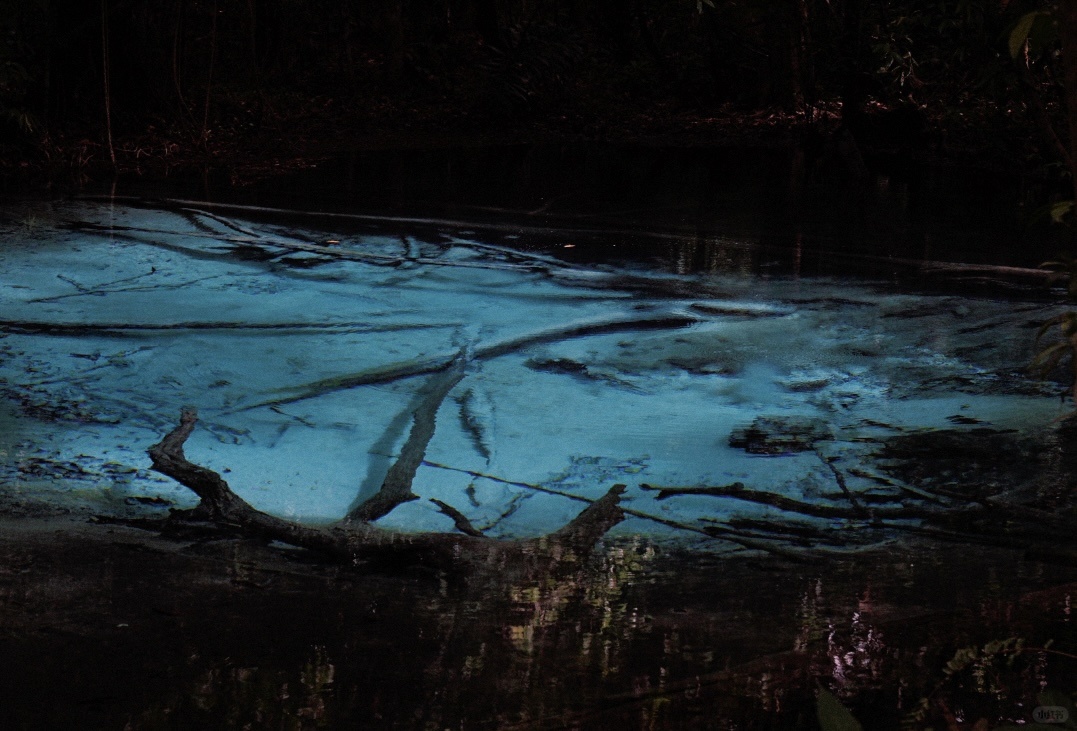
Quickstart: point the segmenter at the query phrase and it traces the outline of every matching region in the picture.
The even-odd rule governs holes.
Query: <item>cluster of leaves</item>
[[[1057,23],[1052,12],[1047,9],[1039,9],[1024,14],[1016,23],[1010,33],[1008,41],[1009,50],[1011,57],[1015,58],[1023,54],[1040,59],[1058,43],[1058,30]]]
[[[112,35],[129,47],[111,57],[116,107],[152,104],[194,114],[205,111],[205,87],[232,90],[302,89],[317,95],[350,90],[364,95],[442,93],[469,89],[451,80],[471,74],[489,78],[491,83],[470,85],[478,95],[496,96],[499,104],[530,109],[548,89],[565,87],[568,79],[586,72],[595,83],[579,93],[602,93],[602,85],[629,73],[637,77],[635,90],[650,86],[654,94],[674,94],[683,102],[743,103],[751,106],[792,103],[796,86],[816,86],[820,99],[835,98],[851,65],[874,76],[879,95],[906,95],[924,83],[965,87],[983,69],[997,67],[1002,30],[1013,21],[1011,6],[952,0],[927,8],[911,0],[869,3],[807,1],[796,3],[657,0],[575,6],[558,3],[461,3],[443,0],[428,7],[390,1],[374,11],[331,0],[269,0],[263,5],[227,0],[190,2],[167,7],[136,0],[124,13],[114,10],[107,17]],[[12,31],[26,46],[64,34],[85,63],[78,67],[46,69],[55,77],[74,72],[85,89],[100,88],[98,15],[84,14],[67,20],[59,12],[52,28],[30,28],[26,19]],[[52,63],[26,52],[10,57],[32,76]],[[1030,24],[1030,38],[1040,33],[1042,22]],[[130,91],[151,90],[147,95],[123,94],[126,82]]]
[[[1059,27],[1058,7],[1039,7],[1024,13],[1013,25],[1008,34],[1009,55],[1023,75],[1029,105],[1037,112],[1042,134],[1055,140],[1058,153],[1067,164],[1071,176],[1077,162],[1072,159],[1072,142],[1068,149],[1058,131],[1063,125],[1059,117],[1066,105],[1057,101],[1064,95],[1075,98],[1077,90],[1062,88],[1060,62],[1061,43]],[[1077,312],[1069,311],[1050,319],[1041,326],[1036,338],[1038,342],[1049,332],[1057,328],[1058,338],[1036,354],[1029,369],[1040,377],[1049,377],[1067,357],[1073,377],[1072,394],[1077,402]],[[1077,300],[1077,259],[1064,253],[1058,260],[1044,263],[1042,267],[1057,272],[1067,283],[1068,294],[1071,300]],[[1075,204],[1072,194],[1065,199],[1049,205],[1045,209],[1054,223],[1066,225],[1071,222]],[[1044,91],[1056,98],[1053,104],[1044,98]]]
[[[1009,68],[1000,58],[998,40],[1010,20],[1002,6],[964,0],[950,0],[935,5],[932,12],[926,14],[916,3],[898,2],[883,5],[889,10],[880,20],[873,40],[878,74],[889,82],[893,89],[903,94],[916,94],[924,85],[925,80],[937,87],[942,84],[954,88],[990,90],[993,94],[1006,94],[1004,78]]]

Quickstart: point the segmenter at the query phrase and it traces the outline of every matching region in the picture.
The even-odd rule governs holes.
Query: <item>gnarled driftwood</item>
[[[388,560],[394,563],[411,563],[468,569],[484,565],[502,565],[496,558],[555,563],[573,559],[589,552],[608,530],[621,521],[624,514],[618,503],[626,486],[617,484],[560,530],[538,538],[502,542],[483,536],[473,528],[463,533],[402,533],[381,528],[355,516],[327,526],[302,525],[261,512],[239,497],[218,473],[187,460],[183,447],[198,421],[194,409],[183,409],[179,425],[149,450],[154,470],[176,480],[199,496],[201,503],[188,515],[248,536],[313,550],[331,559],[353,565]],[[408,441],[415,444],[407,464],[397,470],[384,497],[378,499],[376,513],[384,514],[400,503],[412,499],[410,484],[413,473],[432,428],[432,405],[417,410],[416,421]],[[439,501],[439,508],[453,519],[460,528],[471,526],[459,512]],[[433,387],[443,397],[454,383],[451,376]]]

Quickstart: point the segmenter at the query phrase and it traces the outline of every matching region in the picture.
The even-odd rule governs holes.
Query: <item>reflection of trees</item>
[[[1064,620],[1072,587],[1013,600],[1006,591],[985,587],[961,617],[908,609],[920,600],[936,608],[938,598],[922,596],[940,565],[894,566],[884,556],[861,560],[855,572],[829,566],[787,567],[718,558],[703,566],[688,553],[676,560],[636,541],[607,547],[569,568],[535,564],[531,570],[478,572],[464,579],[415,569],[385,575],[291,563],[246,542],[242,556],[230,551],[237,544],[214,542],[212,552],[227,564],[182,561],[154,555],[99,571],[112,602],[89,602],[95,617],[124,617],[131,626],[70,651],[71,637],[39,638],[58,666],[71,661],[113,677],[114,723],[86,727],[135,728],[461,728],[791,729],[813,717],[816,682],[830,689],[870,728],[898,728],[899,720],[927,697],[924,727],[944,728],[942,705],[970,720],[1008,718],[1039,684],[1058,689],[1077,664],[1035,648],[1072,651],[1077,637]],[[139,655],[126,654],[111,640],[138,631]],[[162,560],[170,569],[165,575],[133,575]],[[14,728],[78,727],[70,724],[15,724]],[[1027,638],[1022,652],[1014,653],[1013,635]],[[243,573],[232,570],[234,559],[248,563]],[[985,585],[990,575],[967,582]]]
[[[806,657],[806,680],[824,682],[842,701],[853,706],[866,728],[899,726],[906,728],[993,728],[1004,722],[1029,723],[1033,706],[1047,704],[1044,693],[1065,690],[1077,659],[1077,655],[1050,647],[1057,636],[1070,646],[1075,638],[1068,621],[1069,587],[1061,597],[1031,594],[1018,601],[1001,600],[991,608],[988,601],[957,628],[922,618],[903,621],[886,621],[887,612],[895,608],[877,600],[869,581],[856,600],[837,612],[833,606],[833,583],[814,578],[801,596],[795,652]],[[1036,648],[1017,632],[1045,638],[1046,632],[1057,633],[1061,627],[1066,629]],[[1032,625],[1020,620],[1021,604],[1034,609]],[[912,585],[911,570],[904,578]]]
[[[632,644],[648,633],[648,624],[625,602],[624,591],[654,555],[651,547],[633,542],[610,548],[588,561],[572,561],[570,569],[549,570],[549,564],[535,563],[533,570],[477,573],[464,582],[423,579],[364,580],[351,597],[332,600],[338,608],[356,603],[357,598],[379,606],[386,619],[372,624],[355,613],[341,616],[339,636],[330,645],[313,642],[285,655],[253,653],[239,657],[184,652],[182,675],[190,678],[163,699],[136,714],[136,728],[167,728],[178,722],[204,722],[203,728],[334,728],[345,722],[373,728],[496,728],[529,721],[541,722],[599,701],[611,687],[620,692],[649,687],[650,680],[622,666]],[[253,630],[256,634],[280,631],[283,627],[273,624]],[[301,623],[303,611],[287,608],[288,616]],[[659,673],[651,667],[646,674],[657,681]],[[300,623],[291,630],[306,638]]]
[[[741,241],[726,237],[714,236],[700,234],[693,238],[678,239],[675,251],[675,270],[680,274],[697,273],[701,272],[731,274],[752,274],[757,270],[758,264],[755,259],[758,255],[752,248]]]
[[[312,647],[309,659],[296,671],[236,665],[227,660],[202,671],[188,687],[138,715],[129,727],[144,729],[175,728],[177,724],[196,724],[202,728],[272,728],[286,730],[333,728],[334,682],[335,669],[324,647]]]
[[[493,573],[470,579],[457,596],[448,598],[438,621],[440,636],[438,658],[425,672],[429,683],[439,688],[438,703],[427,706],[425,722],[445,727],[476,722],[480,718],[497,726],[546,719],[601,698],[606,679],[624,674],[619,666],[625,647],[647,630],[646,622],[634,616],[622,593],[627,585],[652,557],[654,551],[642,543],[636,542],[603,551],[589,562],[575,562],[551,571],[543,569],[514,576],[508,581]]]

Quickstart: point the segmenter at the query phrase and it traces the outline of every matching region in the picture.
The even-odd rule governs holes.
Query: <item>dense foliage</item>
[[[1011,58],[1007,44],[1013,29],[1037,4],[1026,1],[991,3],[956,0],[927,5],[908,0],[868,3],[863,0],[747,0],[640,0],[582,3],[565,0],[397,0],[378,4],[317,0],[0,0],[0,116],[8,157],[83,164],[91,158],[127,160],[274,148],[284,142],[303,155],[311,140],[329,142],[374,129],[413,134],[536,128],[593,138],[707,130],[718,116],[742,128],[765,119],[787,129],[806,122],[839,118],[872,145],[896,147],[908,139],[959,153],[986,153],[1008,160],[1055,159],[1053,141],[1028,133],[1038,116],[1064,126],[1057,68],[1057,43],[1040,44],[1034,57]],[[902,106],[923,111],[923,118],[870,123],[880,112]]]

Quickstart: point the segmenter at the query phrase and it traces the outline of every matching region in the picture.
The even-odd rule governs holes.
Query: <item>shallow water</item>
[[[1005,549],[923,542],[918,518],[869,519],[853,508],[892,509],[1016,494],[1067,510],[1075,465],[1060,383],[1028,375],[1036,330],[1066,306],[1048,290],[1011,282],[992,297],[970,295],[963,286],[888,276],[840,278],[758,266],[759,243],[723,237],[720,248],[755,264],[684,265],[694,243],[673,232],[663,257],[581,255],[578,249],[620,242],[618,232],[409,218],[307,216],[183,203],[71,201],[12,208],[0,232],[0,386],[3,392],[0,480],[7,512],[33,514],[76,503],[101,513],[152,513],[195,504],[189,491],[149,471],[145,451],[175,424],[181,406],[196,405],[202,418],[186,454],[223,475],[255,508],[301,521],[335,520],[376,491],[406,437],[412,412],[430,375],[463,352],[468,374],[439,408],[437,429],[412,488],[422,499],[396,508],[378,524],[404,531],[450,531],[453,523],[428,500],[449,502],[492,538],[525,538],[555,531],[616,483],[626,484],[627,517],[592,562],[567,578],[529,575],[455,585],[422,572],[381,579],[296,565],[262,549],[189,546],[127,561],[111,546],[105,566],[93,569],[57,547],[6,545],[8,566],[37,561],[56,575],[51,592],[11,567],[4,594],[11,663],[32,668],[11,714],[17,726],[73,718],[89,703],[102,727],[165,728],[202,723],[223,708],[237,725],[432,728],[812,728],[815,680],[825,681],[874,728],[890,728],[938,683],[961,702],[968,721],[1026,718],[1042,686],[1066,688],[1073,676],[1063,654],[1013,653],[1018,668],[998,669],[997,688],[952,681],[941,671],[956,650],[1018,635],[1074,653],[1070,612],[1074,566],[1042,564]],[[152,668],[152,689],[105,694],[81,673],[57,704],[47,681],[68,651],[79,668],[108,663],[123,677],[142,662]],[[692,489],[735,485],[834,511],[824,517],[749,499],[745,493],[691,494]],[[175,574],[163,586],[140,574],[158,561]],[[993,655],[960,672],[995,672]],[[244,639],[230,650],[214,645],[235,631]],[[205,602],[216,608],[203,619],[187,608]]]
[[[686,494],[667,500],[640,486],[719,486],[734,483],[828,505],[848,505],[844,490],[898,502],[908,495],[884,447],[922,430],[1005,433],[1015,448],[1067,412],[1054,383],[1033,380],[1021,369],[1032,357],[1036,327],[1062,310],[1052,301],[974,298],[906,292],[881,282],[701,273],[576,264],[504,248],[455,230],[387,235],[261,224],[191,207],[177,211],[72,202],[41,208],[39,223],[9,229],[3,246],[3,381],[6,395],[22,415],[8,432],[6,485],[61,478],[66,485],[103,484],[113,500],[159,497],[178,506],[192,503],[185,490],[145,471],[144,450],[166,432],[185,404],[198,408],[202,423],[188,450],[210,468],[230,470],[240,496],[269,513],[304,520],[340,519],[353,503],[375,492],[406,435],[415,401],[430,375],[460,352],[472,353],[468,374],[440,410],[438,428],[415,484],[418,494],[457,505],[494,537],[535,536],[555,529],[616,482],[630,485],[625,504],[638,514],[617,529],[627,534],[677,533],[695,539],[705,525],[772,516],[770,506]],[[451,521],[426,499],[398,507],[381,524],[404,530],[451,530]]]

